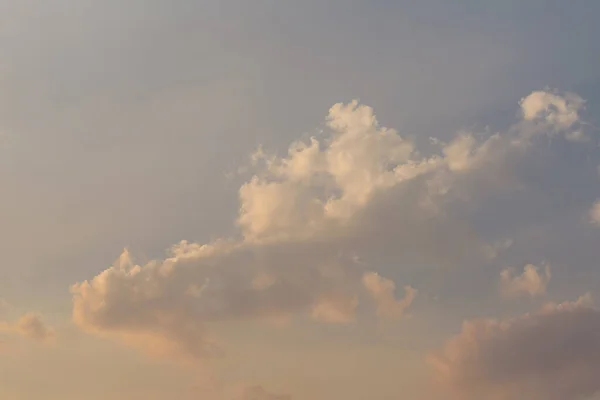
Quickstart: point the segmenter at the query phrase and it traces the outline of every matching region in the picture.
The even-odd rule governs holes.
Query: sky
[[[0,399],[181,400],[440,400],[600,400],[600,278],[597,253],[600,231],[600,3],[592,0],[370,0],[253,0],[104,0],[0,0],[0,292]]]

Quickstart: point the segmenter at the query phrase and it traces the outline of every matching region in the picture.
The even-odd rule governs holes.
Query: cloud
[[[395,291],[396,287],[394,282],[386,278],[381,277],[380,275],[374,272],[370,272],[363,275],[363,283],[370,295],[377,305],[377,314],[385,316],[399,316],[403,315],[408,307],[410,306],[417,295],[418,291],[410,286],[404,286],[405,296],[402,300],[397,300],[395,296]]]
[[[30,339],[42,342],[48,342],[54,338],[54,330],[46,326],[42,320],[40,315],[33,313],[27,313],[22,316],[16,321],[12,323],[8,323],[6,322],[0,323],[0,331],[21,335]]]
[[[531,121],[542,121],[550,125],[556,126],[557,128],[566,129],[570,128],[580,120],[579,112],[584,107],[585,102],[581,97],[573,93],[566,93],[562,95],[548,91],[535,91],[520,101],[521,110],[524,120]],[[568,133],[567,137],[575,135],[571,132]]]
[[[501,273],[501,283],[500,288],[503,295],[509,297],[515,297],[523,295],[527,295],[531,297],[541,295],[546,293],[546,289],[551,277],[550,267],[546,265],[542,269],[531,264],[525,266],[522,274],[517,276],[515,274],[515,268],[510,268],[504,269]]]
[[[466,218],[458,211],[466,200],[474,201],[483,193],[492,194],[518,180],[513,166],[526,157],[540,126],[531,127],[522,121],[509,132],[482,139],[470,134],[462,134],[448,144],[443,144],[439,154],[421,155],[413,142],[399,135],[397,131],[380,125],[370,107],[353,102],[333,105],[327,117],[327,132],[309,140],[292,143],[283,157],[259,149],[252,157],[251,175],[239,190],[240,205],[235,234],[206,244],[182,242],[172,247],[165,259],[137,265],[127,251],[109,268],[91,279],[73,285],[73,320],[83,329],[94,334],[115,338],[160,354],[177,354],[195,358],[221,353],[221,344],[211,334],[211,325],[224,321],[240,321],[248,319],[278,320],[301,316],[328,323],[348,323],[356,320],[358,306],[367,299],[380,317],[397,317],[404,314],[416,295],[416,290],[405,284],[405,298],[395,298],[396,283],[376,273],[374,266],[387,265],[400,269],[415,265],[459,266],[489,262],[491,245],[484,243]],[[542,118],[550,134],[568,134],[577,105],[567,95],[564,108],[558,107],[558,116]],[[525,122],[541,113],[532,111],[540,101],[536,93],[520,102],[527,110]],[[544,101],[563,104],[553,97]]]
[[[600,200],[599,200],[594,203],[594,204],[590,210],[589,214],[590,216],[590,221],[594,224],[600,226]]]
[[[428,360],[439,389],[456,399],[482,399],[499,400],[521,398],[545,400],[582,399],[592,395],[600,390],[600,336],[596,335],[600,327],[600,311],[592,306],[591,298],[587,294],[574,302],[546,305],[539,312],[505,320],[488,319],[465,322],[460,333],[446,343],[442,350],[431,355]]]

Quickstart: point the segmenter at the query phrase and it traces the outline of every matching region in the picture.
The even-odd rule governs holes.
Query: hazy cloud
[[[574,302],[547,305],[539,312],[505,320],[489,319],[464,322],[461,333],[449,340],[441,351],[431,355],[429,359],[437,383],[444,392],[457,399],[484,399],[499,400],[521,398],[541,400],[583,399],[600,390],[600,337],[596,334],[600,328],[600,311],[591,305],[590,297],[586,295]]]
[[[33,340],[44,342],[51,341],[54,337],[54,330],[46,325],[41,318],[41,316],[35,313],[27,313],[22,316],[16,321],[11,323],[9,322],[4,322],[0,323],[0,331],[9,333],[18,334]]]

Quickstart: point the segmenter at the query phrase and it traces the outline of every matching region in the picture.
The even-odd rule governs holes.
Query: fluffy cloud
[[[27,313],[22,316],[16,321],[12,323],[8,323],[6,322],[0,323],[0,331],[17,334],[21,335],[30,339],[42,342],[46,342],[52,340],[54,337],[54,333],[53,329],[46,326],[39,315],[34,313]]]
[[[448,341],[442,350],[430,356],[429,361],[440,389],[457,399],[482,399],[499,400],[521,398],[545,400],[582,399],[600,391],[600,337],[597,333],[600,328],[600,311],[593,307],[589,296],[584,296],[576,301],[559,304],[548,304],[537,313],[524,315],[515,319],[499,320],[491,319],[464,322],[461,333]]]
[[[525,266],[522,274],[517,276],[514,268],[510,268],[504,269],[501,273],[501,287],[500,287],[502,294],[508,297],[515,297],[523,295],[527,295],[532,297],[545,294],[547,286],[551,278],[550,266],[546,265],[542,269],[531,264]]]
[[[483,243],[469,223],[455,213],[455,206],[476,193],[493,192],[513,178],[512,166],[527,154],[541,126],[545,124],[549,133],[568,135],[581,103],[552,94],[542,98],[537,92],[521,102],[525,119],[507,134],[496,134],[484,139],[466,133],[443,145],[439,154],[422,155],[411,141],[402,137],[394,130],[380,126],[371,108],[354,102],[332,106],[327,117],[328,134],[291,144],[285,156],[270,155],[262,150],[253,155],[253,174],[239,189],[240,207],[237,222],[238,234],[206,244],[182,242],[172,247],[165,259],[137,265],[127,251],[109,268],[91,279],[73,286],[73,319],[82,329],[99,335],[113,337],[158,353],[172,353],[200,357],[219,351],[220,345],[210,334],[210,325],[227,320],[261,319],[270,320],[302,315],[326,323],[347,323],[355,320],[359,304],[366,298],[381,317],[398,317],[405,313],[416,295],[416,289],[406,285],[404,298],[397,298],[395,282],[376,273],[371,267],[377,265],[401,266],[416,264],[460,265],[488,260],[492,246]]]
[[[562,95],[547,91],[536,91],[520,101],[523,118],[528,121],[543,121],[558,128],[566,129],[570,128],[580,120],[579,111],[585,106],[585,101],[579,96],[573,93],[566,93]],[[567,137],[575,135],[573,132],[569,132]]]

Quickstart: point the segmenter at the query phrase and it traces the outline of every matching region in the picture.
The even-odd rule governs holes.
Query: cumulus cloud
[[[516,275],[516,272],[514,268],[510,268],[504,269],[501,273],[501,284],[500,288],[503,295],[509,297],[515,297],[525,295],[532,297],[545,294],[547,286],[551,278],[550,266],[546,265],[540,268],[528,263],[524,268],[522,275]]]
[[[200,357],[219,352],[220,344],[210,333],[210,325],[229,320],[260,319],[268,320],[304,316],[326,323],[348,323],[355,320],[359,304],[366,299],[375,304],[376,313],[383,317],[396,317],[405,313],[415,297],[417,291],[406,284],[404,298],[397,298],[395,282],[376,273],[374,266],[387,265],[400,267],[427,264],[454,266],[489,260],[491,246],[482,241],[465,218],[459,218],[452,208],[476,191],[495,191],[500,181],[510,182],[510,169],[535,141],[526,123],[505,134],[496,134],[484,139],[465,133],[443,146],[439,154],[422,155],[414,144],[392,129],[380,126],[371,107],[352,102],[333,105],[327,117],[327,133],[309,140],[292,143],[286,155],[280,156],[261,150],[252,155],[251,177],[240,187],[236,235],[205,244],[182,242],[172,247],[165,259],[137,265],[127,251],[109,268],[91,279],[73,285],[73,319],[82,329],[99,335],[113,337],[162,354],[172,353]],[[525,123],[542,115],[549,132],[568,134],[575,114],[581,105],[569,97],[541,97],[535,93],[523,101]],[[545,115],[538,104],[549,104]]]
[[[18,334],[33,340],[44,342],[51,341],[54,337],[54,333],[53,329],[46,326],[40,315],[33,313],[27,313],[22,316],[16,321],[11,323],[5,322],[0,323],[0,331],[8,333]]]
[[[566,129],[570,128],[580,120],[579,112],[585,106],[585,102],[579,95],[572,93],[566,93],[562,95],[548,91],[535,91],[520,101],[521,109],[524,120],[531,121],[542,121],[558,128]],[[567,138],[572,137],[576,137],[579,131],[567,132]]]
[[[600,311],[592,305],[591,298],[587,294],[574,302],[546,305],[539,312],[505,320],[490,319],[469,321],[465,322],[460,333],[446,343],[442,350],[431,355],[428,360],[439,388],[454,399],[482,399],[499,400],[519,398],[546,400],[581,399],[589,397],[600,390],[600,337],[597,333],[600,328]]]

